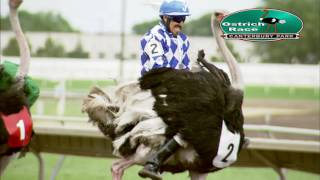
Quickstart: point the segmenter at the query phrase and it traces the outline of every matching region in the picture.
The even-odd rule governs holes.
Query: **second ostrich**
[[[9,0],[10,14],[10,21],[18,43],[21,57],[20,67],[13,63],[8,62],[0,63],[0,178],[11,158],[14,156],[14,153],[19,152],[27,147],[30,142],[32,134],[32,119],[28,108],[35,102],[39,95],[39,89],[27,75],[30,61],[30,53],[28,45],[20,26],[19,20],[17,14],[17,10],[23,0]]]

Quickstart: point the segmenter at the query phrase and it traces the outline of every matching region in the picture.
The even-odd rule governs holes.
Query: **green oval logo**
[[[272,41],[286,39],[299,39],[300,35],[299,34],[303,27],[303,23],[301,19],[297,16],[289,12],[284,11],[275,9],[250,9],[236,12],[226,16],[222,20],[220,24],[222,30],[224,34],[224,38],[229,39],[237,39],[255,41]]]

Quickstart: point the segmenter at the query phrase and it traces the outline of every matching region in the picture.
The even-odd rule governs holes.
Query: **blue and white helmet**
[[[170,16],[189,16],[191,15],[189,11],[189,9],[185,1],[183,0],[164,0],[160,7],[159,15],[161,16],[165,15]]]

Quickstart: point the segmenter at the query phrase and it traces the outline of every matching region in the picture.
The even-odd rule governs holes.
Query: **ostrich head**
[[[221,22],[224,17],[228,14],[230,13],[225,10],[216,10],[213,14],[213,15],[215,18],[217,22]]]
[[[10,0],[9,3],[9,7],[12,9],[16,9],[22,4],[23,0]]]

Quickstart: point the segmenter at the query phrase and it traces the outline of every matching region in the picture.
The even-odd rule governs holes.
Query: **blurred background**
[[[82,119],[80,123],[86,122],[86,116],[81,113],[82,96],[94,85],[109,87],[124,81],[135,80],[140,76],[140,38],[159,21],[158,11],[161,0],[93,0],[89,1],[81,0],[43,0],[39,1],[25,0],[19,10],[20,21],[32,51],[32,58],[30,74],[39,85],[41,89],[41,97],[32,109],[35,119],[39,126],[49,126],[52,122],[43,117],[48,117],[65,123],[64,118]],[[229,47],[239,62],[243,73],[246,87],[245,92],[245,107],[246,123],[295,127],[318,130],[320,125],[319,98],[320,70],[319,62],[320,36],[320,1],[316,0],[299,1],[295,0],[226,0],[222,1],[210,0],[187,0],[192,16],[188,17],[183,32],[189,36],[191,44],[190,56],[192,61],[196,60],[197,50],[205,49],[207,59],[213,62],[219,67],[227,71],[227,67],[223,62],[211,33],[210,24],[211,13],[215,10],[226,10],[230,12],[253,8],[273,8],[288,11],[300,17],[304,23],[304,27],[301,32],[302,38],[298,40],[288,40],[273,42],[251,42],[236,40],[227,40]],[[75,156],[68,156],[56,179],[111,179],[109,168],[112,159],[103,159]],[[17,43],[12,32],[8,16],[8,0],[1,0],[1,22],[0,55],[1,61],[5,60],[18,62],[19,51]],[[249,178],[262,180],[277,179],[277,173],[270,168],[241,168],[233,167],[211,175],[207,179],[231,179],[235,176],[240,180]],[[26,158],[14,161],[0,180],[30,179],[37,179],[37,166],[36,157],[27,154]],[[266,137],[273,139],[282,138],[294,140],[320,140],[320,137],[299,137],[267,132],[262,133],[248,132],[247,135]],[[320,179],[318,174],[303,171],[289,170],[286,175],[289,180],[308,179]],[[45,153],[46,169],[46,177],[49,178],[51,171],[61,159],[59,154]],[[134,167],[129,170],[124,179],[136,179],[139,167]],[[187,173],[176,176],[166,175],[164,179],[188,179]],[[79,174],[79,168],[83,173]]]

